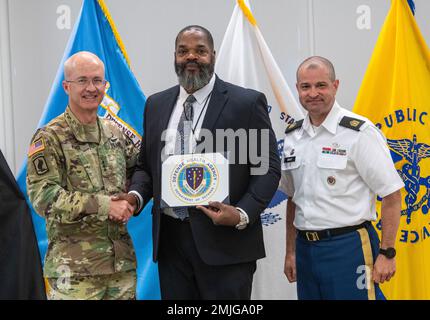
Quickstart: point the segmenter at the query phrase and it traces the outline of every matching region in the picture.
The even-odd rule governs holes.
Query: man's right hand
[[[284,273],[287,277],[287,278],[290,283],[295,282],[297,281],[296,274],[296,263],[295,254],[287,254],[285,258],[284,269]]]
[[[109,215],[109,219],[110,219],[116,222],[122,223],[126,223],[130,218],[133,214],[135,210],[135,207],[130,204],[129,202],[124,199],[122,199],[111,197]]]

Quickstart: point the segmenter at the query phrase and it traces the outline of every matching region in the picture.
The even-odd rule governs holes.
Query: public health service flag
[[[304,117],[303,113],[293,96],[260,31],[254,18],[247,0],[238,0],[221,45],[217,59],[216,72],[220,77],[229,82],[245,87],[264,92],[268,100],[271,122],[278,140],[278,151],[281,152],[283,147],[284,132],[287,125]],[[286,240],[285,234],[286,226],[285,218],[286,202],[286,195],[278,190],[269,206],[261,216],[263,225],[266,253],[266,258],[259,260],[254,278],[252,299],[296,299],[295,285],[290,285],[283,272]]]
[[[52,119],[64,112],[68,102],[68,97],[61,86],[64,78],[63,69],[63,64],[70,56],[79,51],[89,51],[99,56],[105,65],[106,78],[108,82],[106,89],[106,95],[99,108],[99,115],[112,120],[133,140],[136,146],[140,147],[143,121],[143,110],[146,99],[130,68],[130,64],[124,47],[113,21],[103,0],[84,0],[79,17],[76,22],[61,62],[42,116],[38,126],[41,127],[45,125]],[[137,295],[138,299],[159,299],[160,297],[157,265],[152,262],[151,214],[148,205],[139,217],[131,219],[128,225],[136,250],[138,262],[138,272]],[[47,242],[44,219],[39,217],[33,210],[32,214],[38,240],[41,256],[45,257]],[[26,165],[21,170],[18,180],[21,189],[26,195]]]
[[[428,271],[430,263],[430,134],[430,98],[429,94],[430,84],[430,53],[406,0],[392,0],[391,7],[381,31],[355,103],[354,111],[369,118],[384,132],[399,175],[404,179],[405,187],[402,191],[402,207],[400,225],[396,243],[397,255],[397,270],[395,275],[388,283],[384,283],[381,287],[386,299],[430,299],[430,275]],[[379,219],[376,228],[382,227]],[[378,208],[378,220],[380,217]]]

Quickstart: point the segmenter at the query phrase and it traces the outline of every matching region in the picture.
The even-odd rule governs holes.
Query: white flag
[[[278,151],[282,151],[285,127],[291,122],[304,118],[304,113],[295,100],[259,29],[250,9],[248,0],[238,0],[219,51],[216,66],[216,73],[224,80],[245,87],[254,89],[264,93],[268,100],[271,121],[278,141]],[[285,252],[286,233],[286,195],[278,190],[269,206],[261,215],[263,226],[266,251],[266,258],[259,260],[257,264],[257,270],[254,276],[252,299],[297,299],[296,286],[290,284],[283,272]]]

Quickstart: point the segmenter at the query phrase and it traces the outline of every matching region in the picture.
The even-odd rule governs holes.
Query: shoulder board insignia
[[[285,134],[289,133],[297,129],[301,128],[304,120],[302,119],[297,121],[296,121],[288,126],[286,130],[285,129]]]
[[[339,125],[356,131],[360,131],[361,126],[365,123],[365,121],[360,119],[344,116],[341,120],[339,124]]]
[[[45,149],[45,145],[43,139],[44,138],[40,138],[38,139],[32,143],[29,149],[28,153],[28,157],[30,157],[36,153],[43,151]]]

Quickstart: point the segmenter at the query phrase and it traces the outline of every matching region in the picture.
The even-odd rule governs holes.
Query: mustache
[[[310,102],[317,101],[321,101],[324,99],[320,97],[317,98],[307,98],[306,101]]]
[[[201,69],[207,66],[207,64],[198,62],[196,61],[187,61],[189,62],[179,63],[176,64],[182,72],[185,68],[189,66],[195,67],[199,67],[199,69]]]

